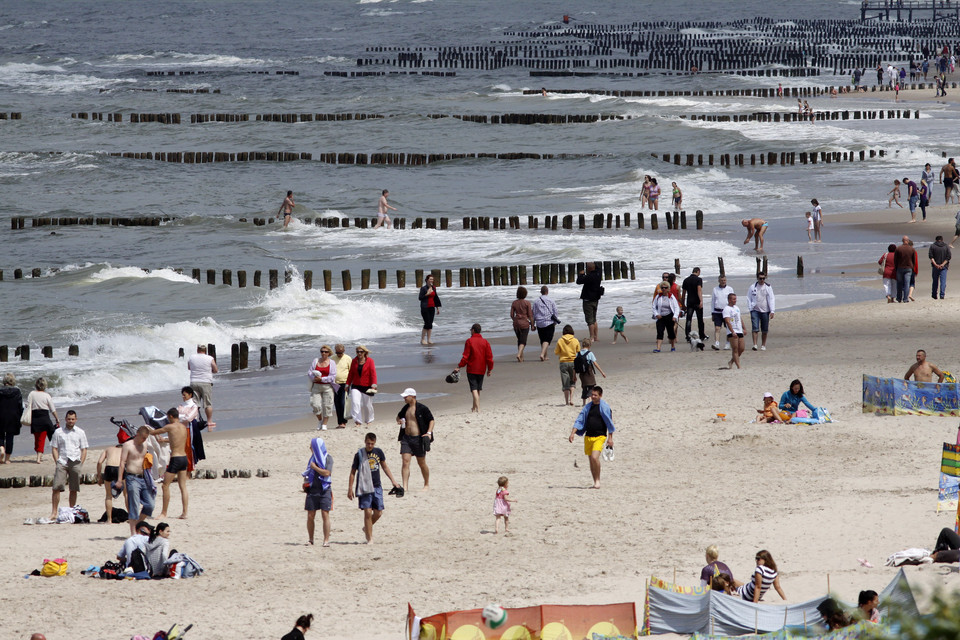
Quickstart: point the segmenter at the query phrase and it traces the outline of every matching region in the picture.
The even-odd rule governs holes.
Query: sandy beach
[[[782,585],[791,603],[819,596],[830,586],[839,597],[852,601],[860,589],[882,589],[896,572],[882,565],[889,554],[911,546],[931,547],[941,526],[952,526],[953,514],[935,514],[940,444],[957,438],[954,420],[934,417],[883,417],[861,413],[861,375],[902,376],[921,347],[940,368],[958,370],[948,336],[960,299],[951,294],[960,284],[948,281],[948,299],[937,302],[924,295],[930,274],[921,268],[916,304],[887,305],[878,289],[877,302],[777,313],[766,352],[745,351],[742,371],[721,370],[728,352],[691,353],[683,342],[676,353],[653,354],[653,326],[627,325],[630,343],[613,345],[605,327],[595,351],[608,377],[600,380],[617,424],[616,461],[604,465],[601,490],[593,492],[581,441],[566,442],[577,409],[563,406],[556,361],[499,359],[482,397],[483,413],[471,416],[465,380],[450,395],[428,403],[437,416],[436,441],[430,454],[431,490],[423,493],[415,464],[406,497],[390,497],[371,546],[362,544],[361,513],[347,498],[348,465],[366,430],[351,428],[324,433],[335,461],[331,548],[307,547],[300,478],[316,428],[313,416],[262,430],[209,437],[204,469],[270,469],[270,478],[191,480],[190,518],[182,522],[176,490],[171,505],[172,545],[196,558],[207,569],[203,578],[181,581],[118,582],[87,579],[79,571],[113,558],[127,533],[126,524],[22,526],[24,518],[44,516],[49,512],[50,489],[2,490],[1,584],[9,610],[3,625],[11,638],[42,630],[50,640],[73,637],[125,638],[180,622],[193,624],[198,638],[280,637],[301,613],[314,612],[317,638],[399,638],[408,602],[422,615],[498,602],[506,606],[643,601],[645,579],[652,575],[695,585],[706,545],[716,544],[737,578],[749,575],[756,550],[769,549],[780,567]],[[811,426],[751,424],[764,392],[782,393],[794,377],[803,380],[809,399],[831,411],[836,423]],[[516,503],[509,536],[493,535],[492,503],[498,475],[507,475]],[[378,407],[374,428],[395,478],[401,476],[394,407]],[[954,566],[908,567],[911,584],[925,588],[952,583]],[[61,578],[22,578],[53,556],[68,559],[71,573]],[[52,474],[53,464],[36,465],[19,455],[3,475]],[[102,489],[84,485],[79,502],[97,516],[102,512]],[[419,392],[451,391],[441,380],[448,369],[438,366],[437,382]],[[611,315],[617,300],[603,300],[600,317]],[[91,451],[85,471],[93,472],[98,452]],[[119,620],[107,612],[118,607],[129,613]],[[35,606],[57,594],[56,607]],[[19,436],[18,452],[28,448],[27,436]],[[867,558],[875,568],[861,568],[856,559]],[[581,338],[586,332],[579,319],[574,324]]]

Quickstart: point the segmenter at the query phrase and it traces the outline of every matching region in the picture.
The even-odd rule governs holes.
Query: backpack
[[[112,561],[107,561],[100,567],[99,575],[101,579],[122,579],[121,575],[123,571],[123,567],[119,563]]]
[[[578,374],[582,374],[587,372],[591,367],[587,359],[586,354],[582,352],[578,352],[575,358],[574,363],[574,372]],[[590,354],[590,351],[585,352]]]

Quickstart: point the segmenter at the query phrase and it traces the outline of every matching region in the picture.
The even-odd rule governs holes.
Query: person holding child
[[[499,528],[500,520],[503,519],[504,523],[504,534],[509,533],[509,518],[511,511],[511,503],[518,502],[508,498],[509,494],[509,479],[505,476],[500,476],[497,481],[498,485],[498,489],[495,496],[494,504],[495,526],[495,534],[499,534]]]

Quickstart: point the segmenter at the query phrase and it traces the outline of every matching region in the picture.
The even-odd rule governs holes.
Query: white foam
[[[7,62],[0,65],[0,86],[13,90],[22,90],[34,93],[51,94],[59,94],[86,91],[94,87],[98,88],[136,82],[131,79],[105,79],[94,76],[67,72],[63,67],[56,65],[40,65],[32,63],[25,63]]]
[[[194,284],[197,282],[191,277],[166,268],[149,271],[145,271],[138,267],[113,267],[107,266],[107,267],[90,275],[89,280],[95,282],[101,282],[118,278],[139,279],[145,279],[156,278],[172,282],[189,283]]]
[[[211,54],[199,54],[187,52],[169,51],[156,51],[151,53],[118,54],[108,58],[116,63],[129,63],[133,62],[140,67],[179,65],[187,64],[191,66],[210,67],[263,66],[279,63],[275,60],[255,58],[247,58],[230,55]],[[115,64],[107,63],[102,66],[131,66],[127,64]]]

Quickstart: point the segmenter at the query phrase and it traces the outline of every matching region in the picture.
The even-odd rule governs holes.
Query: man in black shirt
[[[705,339],[705,331],[703,319],[703,301],[702,288],[703,282],[700,276],[700,267],[695,267],[690,275],[682,282],[681,303],[681,308],[686,311],[686,318],[685,333],[687,342],[690,342],[690,333],[693,314],[697,316],[698,333],[701,340]]]
[[[587,262],[584,270],[580,271],[576,280],[577,284],[583,285],[580,297],[583,309],[585,321],[587,325],[591,342],[596,343],[599,339],[597,321],[597,315],[598,303],[603,294],[602,279],[599,265],[592,262]]]
[[[608,404],[602,400],[603,389],[595,385],[591,390],[591,402],[585,405],[576,420],[569,437],[569,442],[573,443],[575,435],[584,435],[584,452],[589,458],[589,464],[594,483],[593,488],[600,489],[601,453],[605,448],[613,450],[613,433],[615,429],[612,419],[612,410]]]

